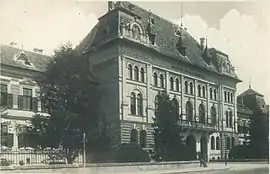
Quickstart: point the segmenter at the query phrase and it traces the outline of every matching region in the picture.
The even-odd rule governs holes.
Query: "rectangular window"
[[[23,109],[30,110],[32,109],[32,89],[24,88],[23,89],[23,102],[22,100],[23,104]]]
[[[7,104],[7,85],[1,84],[0,89],[0,105],[2,106],[6,106]]]

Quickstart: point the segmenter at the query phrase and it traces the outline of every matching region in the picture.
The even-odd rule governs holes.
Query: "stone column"
[[[121,62],[120,66],[122,63],[122,91],[120,91],[122,94],[122,119],[126,116],[128,115],[128,96],[126,94],[126,87],[127,71],[127,66],[126,59],[123,57],[122,57],[118,60]]]
[[[147,116],[147,122],[148,122],[153,119],[151,118],[154,117],[153,110],[153,97],[156,97],[151,95],[152,79],[152,66],[151,64],[147,64],[146,74],[147,78],[146,76],[147,84],[147,114],[146,112]]]
[[[12,149],[13,151],[17,151],[18,149],[18,133],[16,129],[16,123],[14,122],[12,122],[11,127],[12,125],[13,139],[13,145]]]
[[[210,137],[208,137],[208,139],[207,146],[208,144],[207,151],[207,162],[209,162],[210,158],[210,156],[211,144]]]
[[[169,94],[169,88],[170,84],[168,83],[170,83],[169,78],[169,73],[167,70],[165,73],[165,85],[167,86],[165,86],[167,94]]]
[[[196,138],[196,158],[199,159],[200,157],[201,149],[201,145],[200,138],[198,141]]]
[[[197,80],[194,80],[194,91],[193,89],[195,97],[194,98],[194,109],[193,107],[194,111],[194,116],[195,120],[194,118],[195,121],[199,121],[199,117],[197,117],[198,115],[197,98]]]
[[[184,107],[185,109],[184,96],[184,77],[182,76],[180,76],[181,90],[181,114],[185,114],[186,113]]]

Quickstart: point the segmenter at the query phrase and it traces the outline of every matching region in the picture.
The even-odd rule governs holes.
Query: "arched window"
[[[227,94],[225,90],[224,92],[224,102],[228,101],[227,100]]]
[[[171,101],[173,106],[174,106],[176,114],[179,115],[179,103],[177,99],[175,98],[173,98],[172,101]]]
[[[160,84],[163,89],[164,87],[164,78],[162,74],[160,74]]]
[[[131,94],[130,103],[131,114],[134,115],[136,115],[136,100],[135,93],[132,92]]]
[[[135,76],[135,80],[137,80],[138,82],[139,78],[139,70],[137,66],[135,66],[134,71]]]
[[[230,92],[227,92],[227,102],[230,103]]]
[[[217,121],[216,116],[216,109],[213,105],[211,108],[211,121],[212,125],[216,125],[216,119]]]
[[[202,87],[203,97],[205,98],[206,97],[205,86]]]
[[[134,40],[135,39],[139,39],[140,37],[140,29],[138,25],[133,25],[132,32]]]
[[[170,89],[173,90],[174,88],[174,82],[173,77],[170,77]]]
[[[159,95],[156,95],[155,98],[155,111],[156,111],[158,106],[159,100]]]
[[[235,145],[235,138],[233,136],[231,140],[232,141],[231,144],[232,142],[231,146],[232,144],[232,149]]]
[[[187,101],[186,106],[186,119],[189,121],[193,121],[193,110],[192,103],[189,101]]]
[[[179,80],[180,79],[176,78],[176,91],[179,91],[180,86],[179,85]]]
[[[215,140],[214,136],[211,136],[211,149],[214,150],[215,150]]]
[[[144,82],[145,81],[144,74],[144,69],[142,67],[140,72],[141,74],[141,82]]]
[[[157,86],[158,84],[158,79],[156,71],[154,74],[154,86]]]
[[[216,137],[216,150],[220,150],[220,138],[218,137]]]
[[[231,103],[235,103],[233,101],[233,93],[231,93]]]
[[[128,78],[130,79],[134,78],[131,76],[133,75],[132,70],[132,65],[130,63],[128,66],[128,76],[129,74]]]
[[[233,117],[231,109],[229,112],[229,126],[232,127],[233,127]]]
[[[203,104],[200,104],[199,107],[199,120],[201,123],[205,123],[206,119],[205,118],[205,108]]]
[[[228,149],[232,148],[231,147],[230,137],[227,137],[226,142],[227,140],[226,147]]]
[[[209,92],[210,94],[210,99],[213,99],[213,92],[211,87]]]
[[[193,83],[191,81],[189,85],[190,85],[190,94],[193,94]]]
[[[198,92],[198,96],[201,97],[201,86],[199,84],[197,88]]]
[[[227,110],[226,113],[226,127],[229,127],[229,114]]]
[[[147,135],[146,137],[147,134],[145,130],[141,130],[140,133],[140,146],[143,148],[145,148],[147,143],[146,140],[147,142]]]
[[[189,82],[185,81],[185,93],[188,93],[188,83]]]
[[[138,141],[138,134],[136,129],[133,129],[131,132],[130,142],[137,143]]]
[[[137,107],[138,115],[142,116],[143,114],[143,102],[142,95],[141,94],[137,94]]]
[[[214,100],[217,100],[217,92],[215,88],[214,91]]]

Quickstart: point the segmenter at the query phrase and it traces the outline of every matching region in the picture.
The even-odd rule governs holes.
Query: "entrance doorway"
[[[188,135],[186,139],[186,143],[188,146],[189,151],[191,156],[191,159],[194,160],[196,159],[196,140],[194,136],[192,135]]]
[[[201,152],[200,156],[201,154],[201,158],[202,157],[206,160],[208,160],[208,148],[207,144],[208,146],[207,139],[205,136],[202,136],[200,142]]]

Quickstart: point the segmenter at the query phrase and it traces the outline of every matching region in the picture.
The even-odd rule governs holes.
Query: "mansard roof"
[[[0,45],[0,56],[1,64],[11,66],[25,69],[38,71],[43,72],[46,70],[46,67],[49,62],[52,61],[52,57],[45,55],[40,54],[33,52],[24,50],[14,47],[6,45]]]
[[[119,26],[124,25],[130,24],[132,18],[128,17],[128,15],[136,19],[137,23],[141,26],[143,34],[147,34],[146,30],[147,30],[149,24],[149,20],[150,12],[138,6],[126,1],[122,2],[116,2],[114,9],[108,12],[100,18],[98,23],[92,30],[84,39],[78,47],[81,51],[83,53],[89,52],[100,46],[113,40],[114,39],[123,39],[120,35]],[[155,46],[148,45],[148,47],[157,52],[161,54],[180,61],[189,64],[202,68],[206,70],[220,74],[216,63],[214,63],[218,61],[211,61],[209,65],[202,57],[203,51],[201,48],[199,43],[184,29],[182,29],[182,38],[184,45],[187,49],[186,52],[186,56],[181,55],[177,48],[177,44],[179,40],[179,37],[176,33],[181,27],[157,15],[151,13],[151,16],[156,26],[155,30],[156,38],[155,42]],[[235,73],[229,75],[225,75],[238,81],[239,82],[241,81]],[[108,31],[109,27],[110,34],[102,37],[102,31]],[[127,14],[126,16],[116,12],[119,10]],[[217,59],[211,55],[213,54],[209,54],[211,60]]]
[[[248,89],[238,96],[242,97],[245,96],[255,95],[263,97],[263,95],[250,88]]]

